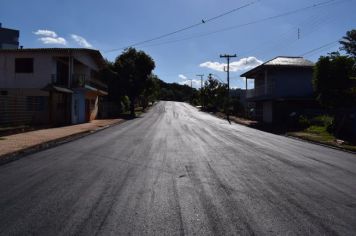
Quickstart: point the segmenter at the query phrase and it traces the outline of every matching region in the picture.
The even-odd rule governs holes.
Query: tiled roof
[[[314,65],[315,64],[311,61],[307,60],[302,57],[293,57],[283,56],[279,56],[266,62],[244,73],[239,76],[243,77],[247,77],[252,75],[259,71],[263,68],[268,67],[313,67]]]

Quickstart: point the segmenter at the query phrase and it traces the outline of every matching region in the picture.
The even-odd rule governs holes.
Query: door
[[[90,101],[89,99],[85,99],[85,120],[88,122],[90,118]]]

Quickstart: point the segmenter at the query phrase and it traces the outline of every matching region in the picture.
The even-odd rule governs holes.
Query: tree
[[[355,97],[355,92],[353,91],[353,87],[354,81],[353,76],[355,73],[355,59],[347,56],[342,56],[338,53],[330,53],[329,56],[324,56],[320,57],[314,68],[313,82],[314,90],[317,96],[317,100],[324,106],[331,109],[338,108],[345,108],[353,106],[356,104]]]
[[[346,51],[346,53],[355,58],[356,58],[356,29],[355,29],[348,31],[344,37],[339,42],[342,46],[339,48],[342,50]]]
[[[208,110],[213,111],[221,110],[222,109],[226,109],[227,97],[227,85],[214,78],[211,76],[209,76],[208,80],[204,82],[204,86],[201,91],[203,95],[203,107]]]
[[[146,84],[143,92],[141,96],[141,103],[143,107],[143,109],[147,108],[149,102],[153,102],[158,99],[160,89],[159,84],[159,80],[158,76],[154,74],[150,74],[148,77],[147,81],[146,79]]]
[[[131,116],[135,116],[135,104],[140,95],[142,94],[147,84],[147,81],[152,72],[155,67],[155,63],[151,57],[142,51],[138,51],[133,48],[127,48],[121,55],[116,58],[114,65],[115,70],[118,74],[121,84],[125,89],[125,91],[130,100],[130,110]]]

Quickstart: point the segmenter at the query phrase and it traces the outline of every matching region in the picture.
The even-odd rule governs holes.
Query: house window
[[[27,111],[44,111],[48,109],[48,97],[44,96],[27,96]]]
[[[15,58],[15,73],[33,73],[33,58]]]

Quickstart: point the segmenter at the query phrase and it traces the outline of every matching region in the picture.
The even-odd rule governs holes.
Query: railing
[[[73,74],[72,77],[72,87],[76,88],[77,87],[84,87],[87,83],[88,77],[84,74]]]
[[[265,85],[261,86],[259,86],[254,89],[247,90],[246,95],[247,98],[254,98],[258,97],[269,96],[273,95],[275,86],[273,85],[275,84],[270,84],[266,86]]]
[[[51,74],[51,78],[52,84],[59,85],[67,87],[68,85],[68,75],[62,74]]]
[[[87,85],[103,90],[107,91],[107,85],[98,80],[94,78],[91,78],[85,74],[72,74],[72,80],[71,87],[74,88],[81,88]],[[53,84],[58,85],[65,86],[63,87],[68,87],[68,76],[62,76],[59,74],[51,74],[51,79]]]

